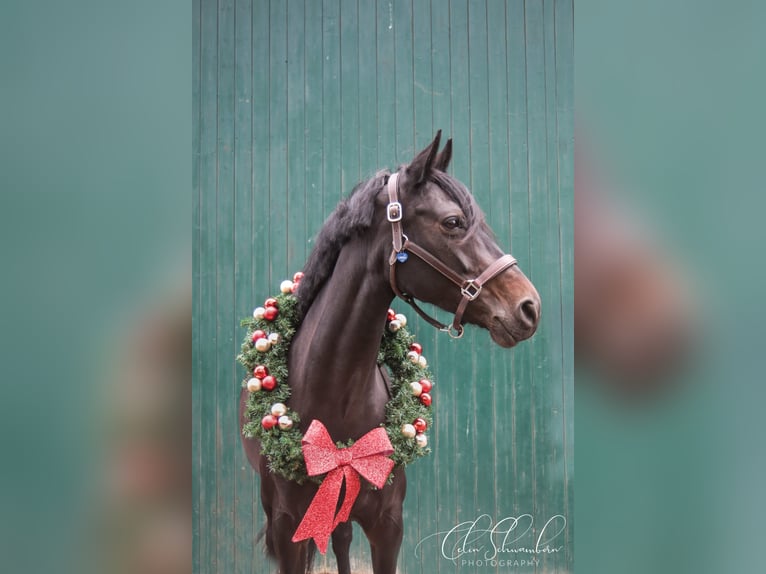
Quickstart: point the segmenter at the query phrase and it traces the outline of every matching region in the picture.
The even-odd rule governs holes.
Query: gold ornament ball
[[[262,352],[267,352],[271,347],[271,343],[268,338],[260,338],[255,343],[255,347],[257,351]]]
[[[422,392],[422,386],[419,382],[415,381],[410,383],[411,390],[413,395],[416,396],[420,396]]]
[[[280,334],[278,333],[272,333],[268,335],[268,339],[271,344],[271,345],[275,345],[279,343],[281,339]]]
[[[292,428],[293,424],[293,422],[291,418],[285,415],[279,417],[278,422],[280,429],[285,430]]]
[[[283,294],[287,294],[292,292],[293,286],[293,282],[289,280],[284,280],[280,285],[280,290]]]
[[[406,316],[400,313],[395,315],[395,320],[397,320],[400,322],[402,327],[404,327],[407,325],[407,321]]]
[[[415,427],[411,424],[406,424],[402,425],[401,430],[402,435],[408,438],[412,438],[416,436],[416,431]]]
[[[271,414],[276,417],[281,417],[285,415],[287,411],[287,407],[282,403],[276,403],[271,406]]]
[[[261,379],[257,378],[250,378],[247,383],[247,388],[249,392],[255,392],[260,391],[262,387],[262,383]]]
[[[258,320],[260,320],[264,318],[265,308],[259,306],[254,309],[253,313],[253,317]]]
[[[409,351],[407,354],[407,358],[413,363],[418,364],[420,355],[415,351]]]
[[[415,436],[415,440],[418,447],[423,448],[427,446],[428,442],[427,437],[425,434],[420,433]]]
[[[388,327],[390,331],[395,333],[396,332],[402,328],[402,326],[401,322],[395,319],[391,321],[390,322],[388,326]]]
[[[418,359],[419,366],[420,365],[422,368],[426,368],[427,366],[427,361],[425,357],[421,355]]]

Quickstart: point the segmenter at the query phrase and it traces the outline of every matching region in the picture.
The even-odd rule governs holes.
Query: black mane
[[[350,239],[363,233],[372,225],[375,208],[375,198],[386,183],[391,171],[381,170],[368,180],[357,184],[350,195],[341,201],[325,222],[316,238],[314,246],[303,269],[304,276],[296,293],[299,303],[298,309],[300,316],[304,316],[327,280],[332,274],[342,248]],[[439,187],[454,201],[458,204],[465,215],[468,229],[471,230],[481,215],[466,187],[445,172],[433,170],[427,179]]]

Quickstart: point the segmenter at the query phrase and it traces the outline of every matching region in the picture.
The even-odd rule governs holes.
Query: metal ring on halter
[[[454,329],[454,325],[450,324],[450,325],[440,329],[439,330],[448,334],[451,338],[455,339],[459,339],[463,337],[464,333],[464,329],[461,324],[458,329]],[[456,334],[453,334],[453,328]]]

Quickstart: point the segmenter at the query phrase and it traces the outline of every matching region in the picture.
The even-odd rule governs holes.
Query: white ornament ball
[[[271,414],[276,417],[280,417],[285,415],[287,411],[287,407],[282,403],[276,403],[271,406]]]
[[[424,433],[420,433],[415,436],[415,440],[418,447],[422,448],[426,447],[428,443],[427,437]]]
[[[292,428],[293,424],[293,422],[291,418],[285,415],[279,417],[278,422],[280,429],[285,430]]]
[[[253,317],[258,320],[260,320],[264,318],[265,308],[259,306],[254,309],[253,313]]]
[[[284,280],[280,285],[280,291],[284,294],[292,293],[291,292],[293,288],[293,282],[289,280]]]
[[[426,368],[427,366],[427,361],[425,357],[421,355],[418,359],[419,366],[420,365],[422,368]]]
[[[262,338],[255,341],[255,347],[257,351],[262,352],[267,352],[271,347],[271,343],[268,338]]]
[[[262,383],[261,379],[257,378],[250,378],[247,383],[247,388],[249,392],[255,392],[260,391],[262,387]]]
[[[268,339],[271,344],[272,345],[276,345],[280,342],[281,338],[279,333],[272,333],[268,335]]]
[[[422,386],[419,382],[415,381],[410,383],[411,390],[413,395],[416,396],[420,396],[422,392]]]
[[[398,320],[401,324],[402,328],[406,326],[407,322],[406,316],[402,314],[396,314],[395,316],[395,320]]]
[[[396,319],[395,319],[391,321],[390,322],[388,326],[388,327],[391,332],[396,332],[402,328],[402,326],[401,322]]]
[[[401,430],[402,435],[408,438],[412,438],[416,436],[416,431],[415,427],[411,424],[406,424],[402,425]]]
[[[419,360],[420,355],[415,351],[409,351],[407,354],[407,358],[412,362],[416,364],[420,361]]]

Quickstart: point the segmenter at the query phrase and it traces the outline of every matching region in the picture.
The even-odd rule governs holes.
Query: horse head
[[[433,304],[449,312],[458,313],[453,325],[462,335],[461,321],[477,325],[488,330],[496,343],[504,347],[511,347],[534,334],[539,323],[541,302],[538,292],[513,259],[499,247],[472,195],[463,184],[446,173],[452,155],[452,141],[448,140],[443,150],[439,153],[440,130],[432,142],[389,178],[386,191],[378,195],[378,206],[385,205],[388,223],[379,227],[382,241],[390,246],[393,229],[394,252],[388,248],[386,265],[391,265],[391,284],[395,293]],[[397,232],[402,236],[397,247]]]

